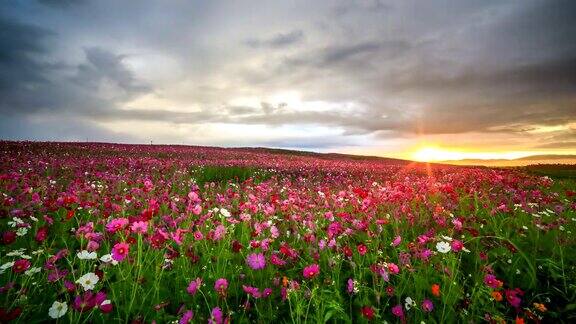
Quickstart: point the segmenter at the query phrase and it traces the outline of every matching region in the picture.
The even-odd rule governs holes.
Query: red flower
[[[35,240],[39,243],[43,242],[47,237],[48,233],[48,228],[47,226],[43,226],[37,230],[35,237]]]
[[[361,312],[364,317],[369,320],[371,320],[373,319],[375,314],[374,309],[370,306],[364,306],[361,308]]]
[[[16,232],[12,231],[7,231],[3,233],[2,234],[2,244],[7,245],[11,244],[12,243],[16,240],[17,236]]]
[[[360,244],[357,246],[357,250],[360,255],[363,256],[367,253],[367,248],[364,244]]]
[[[13,266],[12,267],[12,271],[15,273],[20,273],[25,271],[30,268],[31,264],[30,261],[29,261],[25,259],[21,259],[16,261],[15,261]]]

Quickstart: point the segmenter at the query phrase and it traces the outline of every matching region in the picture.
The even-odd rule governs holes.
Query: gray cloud
[[[0,19],[0,46],[0,112],[22,121],[48,114],[74,119],[98,129],[97,122],[130,121],[159,121],[180,125],[225,124],[283,126],[316,126],[343,129],[342,135],[333,141],[345,142],[347,137],[372,135],[378,139],[392,140],[416,134],[448,134],[479,133],[526,134],[540,126],[564,125],[576,121],[576,6],[573,1],[430,1],[425,3],[376,1],[338,2],[253,3],[208,2],[167,4],[152,0],[145,0],[134,6],[130,19],[125,13],[128,5],[120,2],[54,1],[45,0],[36,7],[0,5],[8,13]],[[532,135],[540,148],[569,147],[573,139],[553,138],[548,135]],[[146,96],[155,98],[139,102],[142,109],[126,109],[127,103]],[[286,91],[298,92],[301,102],[281,98]],[[274,142],[284,145],[304,140],[295,136]],[[304,105],[325,107],[321,109],[302,109]],[[328,145],[313,141],[319,147]],[[55,5],[67,10],[54,10]]]
[[[304,37],[304,32],[301,30],[295,30],[285,33],[280,33],[270,38],[266,39],[250,39],[245,42],[248,46],[255,48],[267,47],[274,48],[279,48],[295,44],[303,41]]]

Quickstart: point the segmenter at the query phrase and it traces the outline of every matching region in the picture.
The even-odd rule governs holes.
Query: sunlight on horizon
[[[478,159],[482,160],[497,159],[515,159],[527,156],[532,154],[535,152],[466,152],[446,149],[435,146],[422,146],[415,151],[410,155],[412,160],[423,162],[429,162],[446,161],[470,159]]]

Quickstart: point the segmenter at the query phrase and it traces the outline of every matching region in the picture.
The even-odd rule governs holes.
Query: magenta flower
[[[194,315],[193,311],[191,310],[189,310],[184,313],[184,315],[180,319],[178,323],[181,324],[189,324],[192,319]]]
[[[347,292],[350,294],[354,293],[355,287],[354,280],[351,278],[349,278],[347,282]]]
[[[115,218],[117,219],[113,219],[105,226],[107,231],[111,233],[114,233],[124,228],[129,224],[129,220],[126,218]]]
[[[247,264],[254,270],[257,270],[264,269],[266,265],[266,260],[264,254],[260,253],[253,253],[249,255],[248,255],[246,259]]]
[[[501,287],[503,285],[502,281],[498,280],[493,274],[487,274],[484,279],[484,283],[488,286],[493,289],[497,289]]]
[[[122,242],[115,244],[112,250],[112,258],[117,261],[121,261],[125,259],[129,252],[129,244]]]
[[[218,307],[214,307],[211,313],[211,317],[208,322],[210,324],[220,324],[224,323],[222,310]]]
[[[404,313],[403,310],[402,305],[399,304],[393,307],[392,308],[392,314],[399,318],[403,318],[404,317]]]
[[[456,239],[451,242],[451,247],[454,252],[458,252],[462,250],[464,247],[463,243],[459,240]]]
[[[193,296],[195,294],[202,283],[202,279],[200,278],[196,278],[196,279],[190,282],[187,288],[188,295],[189,294]]]
[[[431,312],[433,310],[434,306],[432,301],[428,299],[425,299],[422,303],[422,310],[426,312]]]
[[[220,294],[224,296],[228,287],[228,283],[227,279],[223,278],[220,278],[215,281],[214,289]]]
[[[303,269],[303,276],[308,279],[311,279],[315,277],[319,274],[320,270],[320,268],[318,264],[311,264]]]

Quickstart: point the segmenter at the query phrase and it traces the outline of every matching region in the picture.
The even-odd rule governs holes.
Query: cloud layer
[[[0,138],[14,139],[82,140],[179,143],[234,146],[257,145],[339,151],[351,148],[393,155],[422,140],[458,142],[465,146],[480,146],[489,138],[501,149],[527,151],[576,150],[576,4],[570,0],[548,1],[370,1],[307,1],[285,2],[231,1],[179,2],[167,4],[162,1],[46,1],[0,3],[0,114]]]

